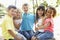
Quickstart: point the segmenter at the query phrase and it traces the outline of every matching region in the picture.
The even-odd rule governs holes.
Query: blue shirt
[[[33,26],[35,19],[35,18],[34,14],[30,13],[26,13],[28,14],[24,13],[22,17],[22,23],[20,29],[22,31],[26,31],[33,30]]]

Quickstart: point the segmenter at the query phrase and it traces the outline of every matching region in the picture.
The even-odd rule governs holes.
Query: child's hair
[[[17,9],[17,14],[19,12],[20,14],[21,10],[19,9]]]
[[[36,20],[40,19],[39,18],[38,14],[38,10],[42,9],[43,13],[42,17],[43,16],[45,16],[45,7],[43,6],[39,6],[36,11]]]
[[[10,5],[10,7],[9,5],[7,9],[10,10],[11,8],[16,9],[17,9],[16,6],[12,5]]]
[[[47,10],[46,8],[46,13],[49,7],[50,10],[51,8],[51,14],[53,9],[53,15],[51,16],[55,17],[56,15],[56,9],[54,7],[50,6],[48,6]]]
[[[24,4],[22,5],[24,6],[28,6],[28,4],[26,3]]]

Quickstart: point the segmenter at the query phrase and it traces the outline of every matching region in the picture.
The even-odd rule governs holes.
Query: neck
[[[28,11],[25,11],[25,13],[28,13]]]
[[[46,18],[50,18],[52,17],[48,17]]]
[[[44,17],[42,16],[39,17],[40,19]]]
[[[7,15],[11,17],[12,17],[12,15],[8,14]]]

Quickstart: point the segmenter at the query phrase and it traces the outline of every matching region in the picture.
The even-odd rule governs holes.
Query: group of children
[[[47,40],[53,38],[54,34],[53,33],[53,29],[54,25],[53,18],[55,17],[56,13],[56,12],[55,8],[49,6],[46,10],[45,10],[44,6],[40,6],[37,8],[36,15],[36,25],[35,23],[36,27],[35,28],[36,32],[32,38],[32,40]]]
[[[35,16],[33,13],[28,12],[29,6],[28,4],[24,4],[22,8],[23,8],[24,13],[21,13],[21,10],[17,9],[16,7],[12,5],[7,8],[7,12],[8,12],[6,16],[5,15],[4,20],[2,24],[2,28],[3,32],[2,31],[4,39],[5,40],[47,40],[53,38],[54,34],[53,35],[54,29],[53,31],[54,25],[53,18],[55,17],[56,13],[56,11],[54,7],[48,6],[46,10],[44,6],[41,6],[37,7],[36,14]],[[33,27],[36,27],[35,28],[35,32],[34,32]],[[35,25],[36,26],[34,26],[34,25]]]

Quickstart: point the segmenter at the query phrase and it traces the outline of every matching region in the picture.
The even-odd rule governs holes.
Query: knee
[[[28,34],[24,34],[24,35],[28,40],[30,37],[30,35]]]
[[[23,37],[23,40],[27,40],[27,38]]]
[[[31,39],[32,40],[36,40],[36,37],[33,36]]]

